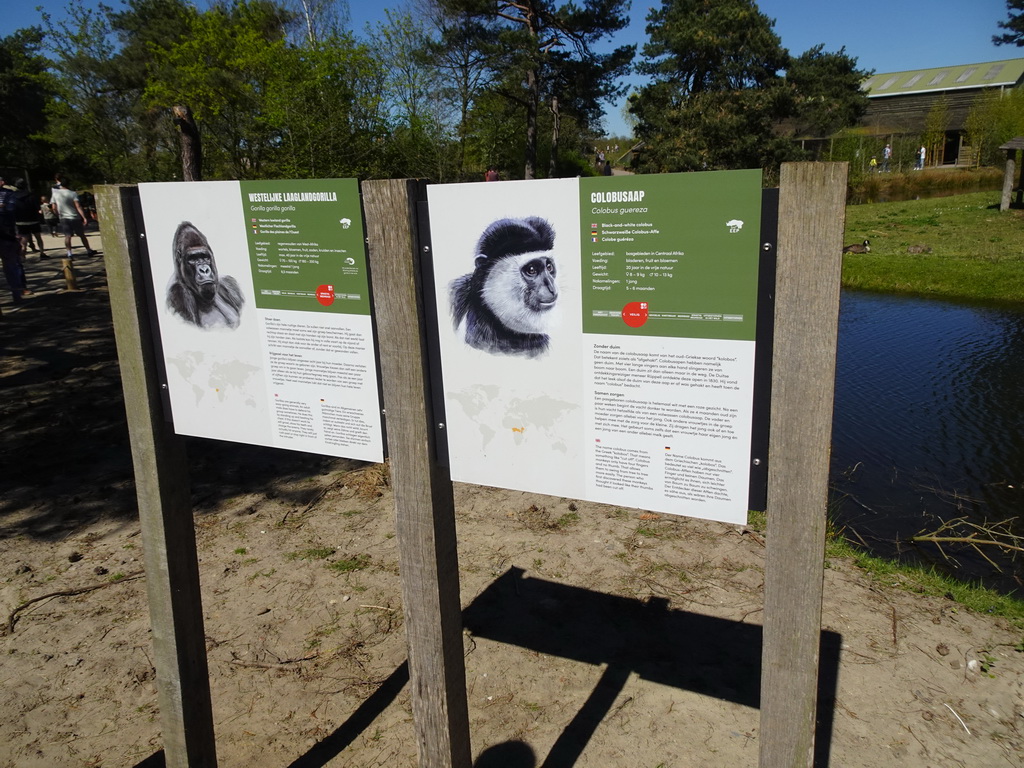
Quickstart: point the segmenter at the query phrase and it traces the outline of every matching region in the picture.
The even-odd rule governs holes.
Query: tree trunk
[[[552,96],[551,102],[552,120],[552,138],[548,178],[557,178],[560,120],[559,104],[557,96]]]
[[[526,125],[525,160],[524,178],[529,180],[536,178],[535,172],[537,151],[537,124],[540,90],[538,74],[534,67],[527,71],[527,87],[528,91]]]
[[[202,156],[200,136],[189,106],[177,105],[172,108],[174,122],[180,133],[183,176],[183,181],[202,181]]]

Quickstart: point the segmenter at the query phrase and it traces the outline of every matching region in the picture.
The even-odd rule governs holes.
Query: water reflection
[[[876,190],[869,191],[859,187],[849,189],[847,196],[847,204],[857,205],[950,197],[974,192],[989,191],[998,191],[1002,189],[1002,184],[980,183],[971,187],[965,188],[940,188],[918,189],[911,187],[882,187]]]
[[[1017,533],[1024,532],[1022,483],[1024,471],[1024,312],[864,293],[844,292],[841,304],[831,480],[838,495],[837,518],[881,553],[907,555],[907,547],[893,544],[925,529],[934,529],[940,520],[966,516],[979,523],[1015,518]],[[957,556],[971,576],[990,576],[994,570],[981,556]],[[924,545],[910,555],[942,557],[932,545]],[[1004,556],[1000,562],[1008,574],[1014,569]],[[995,559],[998,550],[985,551]],[[1003,586],[1014,585],[1012,576]]]

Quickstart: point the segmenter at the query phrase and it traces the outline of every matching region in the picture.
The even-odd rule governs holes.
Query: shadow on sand
[[[603,668],[587,701],[572,718],[541,763],[540,768],[572,768],[601,723],[611,711],[631,673],[647,680],[750,707],[760,706],[761,626],[671,609],[661,599],[643,602],[524,576],[522,569],[512,568],[496,580],[464,610],[464,626],[472,635]],[[287,768],[323,768],[357,738],[395,700],[410,677],[405,662],[337,729]],[[829,761],[841,638],[836,632],[825,631],[821,634],[815,766],[827,766]],[[473,768],[536,768],[537,759],[531,747],[523,742],[511,741],[487,748],[477,759]],[[160,753],[139,764],[135,768],[156,768],[163,765]]]

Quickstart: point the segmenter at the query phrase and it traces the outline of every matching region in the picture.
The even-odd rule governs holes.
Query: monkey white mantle
[[[452,479],[738,523],[747,520],[761,197],[760,170],[687,174],[428,186],[447,433]]]

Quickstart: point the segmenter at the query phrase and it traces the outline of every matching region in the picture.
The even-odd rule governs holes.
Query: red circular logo
[[[324,306],[329,306],[333,304],[335,300],[335,294],[332,285],[320,285],[316,291],[316,298],[319,303]]]
[[[626,325],[633,328],[638,328],[644,325],[648,319],[648,302],[629,302],[623,309],[621,314],[622,318]]]

